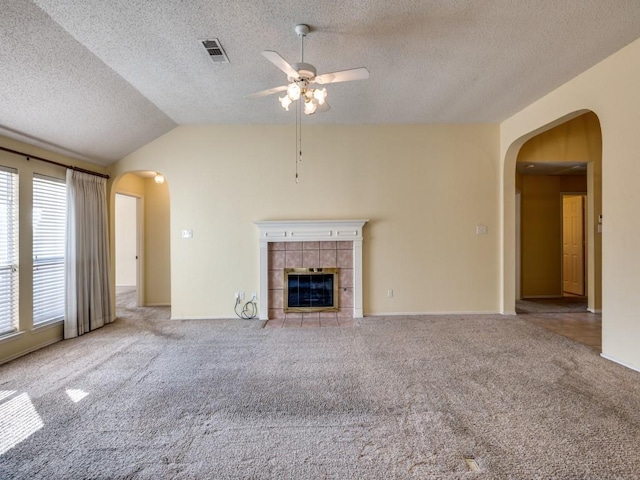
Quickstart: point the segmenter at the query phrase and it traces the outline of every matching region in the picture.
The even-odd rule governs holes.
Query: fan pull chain
[[[300,109],[296,107],[296,129],[295,136],[296,134],[296,139],[295,168],[295,180],[297,185],[299,182],[298,163],[301,155],[301,148],[300,144],[301,138],[301,134],[299,130],[301,131],[300,120]]]

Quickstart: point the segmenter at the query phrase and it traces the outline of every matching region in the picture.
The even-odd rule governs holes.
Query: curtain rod
[[[109,175],[96,172],[79,167],[68,165],[58,162],[22,152],[4,147],[0,146],[0,150],[19,155],[26,157],[27,160],[34,159],[44,162],[80,172],[104,178],[109,179]]]

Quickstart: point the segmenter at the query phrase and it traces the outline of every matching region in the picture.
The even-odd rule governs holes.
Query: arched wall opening
[[[522,248],[516,248],[521,255],[515,259],[521,267],[516,282],[520,281],[520,296],[528,299],[556,297],[586,297],[588,301],[587,308],[593,312],[601,310],[602,256],[601,229],[602,197],[602,137],[599,119],[593,112],[587,112],[539,134],[525,142],[517,154],[516,187],[521,194],[522,210],[515,213],[520,216],[521,229],[515,233],[521,241]],[[563,220],[563,204],[572,206],[574,214],[572,219],[567,211]],[[575,215],[575,209],[580,209],[580,215]],[[563,235],[568,242],[563,243]]]
[[[122,241],[122,234],[128,232],[118,232],[118,226],[127,225],[116,218],[118,211],[116,197],[125,197],[135,200],[137,224],[136,228],[137,250],[135,255],[136,269],[137,306],[169,306],[171,302],[170,239],[170,194],[168,182],[164,178],[158,183],[155,171],[129,171],[119,175],[111,181],[109,186],[112,278],[112,287],[114,302],[116,297],[118,276],[123,270],[116,262],[122,261],[117,250],[119,241]],[[121,208],[119,215],[123,215]]]
[[[525,143],[533,138],[581,116],[587,114],[596,116],[594,112],[585,109],[575,111],[537,128],[511,142],[504,154],[503,185],[501,197],[502,234],[500,239],[501,255],[501,286],[500,311],[504,314],[515,314],[517,273],[516,248],[516,165],[520,151]],[[592,288],[601,283],[601,267],[595,270],[595,247],[596,243],[595,238],[591,240],[588,254],[591,266],[588,274],[589,284]],[[602,190],[600,185],[598,195],[592,195],[592,200],[588,206],[588,227],[589,235],[597,228],[595,214],[596,210],[595,197],[599,196],[601,209]],[[601,183],[601,168],[599,173],[594,168],[596,162],[590,162],[588,177],[589,189],[595,193],[596,187],[595,181]],[[602,299],[595,292],[590,292],[590,303],[589,308],[595,311],[600,309]],[[602,150],[600,146],[599,153],[601,166]],[[601,252],[601,239],[599,242]]]

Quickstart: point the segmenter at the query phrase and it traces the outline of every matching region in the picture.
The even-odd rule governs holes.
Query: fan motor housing
[[[316,69],[313,65],[306,63],[294,63],[292,66],[298,73],[301,78],[308,80],[312,80],[316,75]]]

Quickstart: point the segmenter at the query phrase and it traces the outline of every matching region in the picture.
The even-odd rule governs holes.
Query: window
[[[17,183],[17,170],[6,167],[0,166],[0,335],[12,332],[16,330],[18,311],[18,270],[17,266],[18,246],[18,206]]]
[[[33,320],[34,326],[47,322],[64,320],[65,296],[64,258],[65,252],[66,208],[66,186],[63,180],[34,174],[33,183]]]

